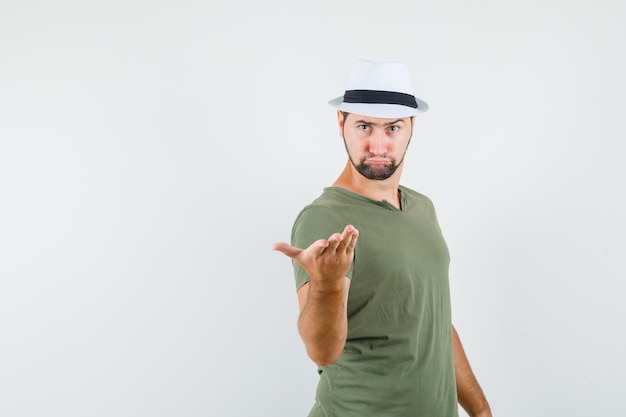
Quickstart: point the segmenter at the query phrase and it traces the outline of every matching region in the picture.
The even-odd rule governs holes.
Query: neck
[[[398,190],[402,167],[402,163],[390,178],[383,180],[372,180],[365,177],[359,173],[349,161],[348,161],[343,171],[333,185],[333,186],[346,189],[353,192],[377,201],[386,200],[398,208],[400,208],[400,202]]]

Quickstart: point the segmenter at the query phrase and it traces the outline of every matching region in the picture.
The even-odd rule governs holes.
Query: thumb
[[[274,250],[282,252],[285,255],[291,258],[293,258],[299,255],[302,251],[302,249],[297,248],[290,245],[284,242],[277,242],[279,243],[274,243],[271,248]]]

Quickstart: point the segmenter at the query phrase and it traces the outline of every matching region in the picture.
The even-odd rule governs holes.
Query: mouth
[[[387,165],[391,164],[391,160],[386,158],[372,157],[374,158],[366,158],[364,162],[371,165]]]

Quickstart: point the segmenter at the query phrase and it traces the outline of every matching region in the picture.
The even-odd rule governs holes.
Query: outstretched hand
[[[358,231],[353,225],[347,225],[342,233],[334,233],[327,239],[321,239],[314,242],[307,249],[300,249],[283,242],[273,244],[271,249],[279,251],[292,259],[306,270],[310,277],[312,282],[317,282],[322,285],[326,285],[331,286],[343,284],[343,280],[351,266],[354,254],[354,250],[358,237]]]

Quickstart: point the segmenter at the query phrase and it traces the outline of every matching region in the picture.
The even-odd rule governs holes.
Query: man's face
[[[366,178],[373,180],[384,180],[392,176],[402,162],[412,135],[413,117],[397,118],[377,118],[349,113],[345,119],[343,113],[339,110],[338,117],[340,129],[350,161],[357,171]]]

